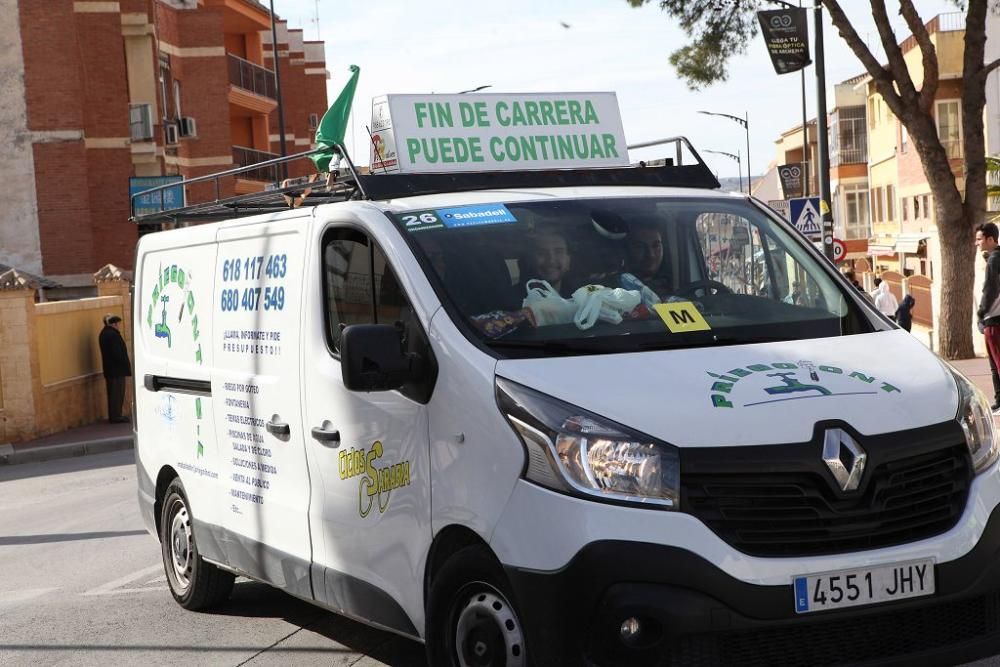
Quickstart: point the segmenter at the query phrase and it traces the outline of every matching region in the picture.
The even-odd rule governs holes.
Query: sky
[[[452,93],[487,85],[490,93],[613,91],[617,94],[627,143],[632,144],[680,135],[687,136],[719,177],[737,177],[737,161],[703,152],[713,150],[742,155],[742,172],[746,172],[747,135],[742,126],[731,120],[698,114],[699,109],[749,118],[751,170],[760,176],[776,158],[774,142],[782,132],[802,124],[801,79],[799,74],[776,75],[759,34],[750,44],[746,54],[731,61],[728,80],[698,91],[690,91],[668,62],[669,54],[687,40],[681,27],[654,2],[635,10],[624,0],[505,0],[499,3],[470,0],[273,0],[275,13],[293,28],[303,28],[306,40],[325,40],[329,103],[336,99],[349,77],[349,65],[357,64],[361,69],[346,146],[357,164],[368,164],[366,125],[370,125],[371,98],[390,93]],[[865,71],[826,17],[824,32],[828,104],[832,106],[832,85]],[[868,0],[841,0],[841,5],[864,40],[874,48],[879,42]],[[938,14],[958,11],[954,3],[946,0],[916,0],[915,4],[925,22]],[[807,114],[815,117],[816,79],[814,66],[806,69]],[[899,42],[909,34],[893,0],[887,2]],[[666,156],[667,146],[629,151],[632,161]],[[813,20],[810,15],[810,42],[813,38]]]

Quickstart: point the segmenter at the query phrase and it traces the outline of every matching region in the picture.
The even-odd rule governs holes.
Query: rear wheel
[[[233,587],[235,576],[203,560],[199,554],[193,532],[191,510],[182,485],[179,479],[174,479],[168,487],[164,499],[160,525],[161,552],[169,586],[174,599],[183,607],[190,610],[200,610],[214,607],[228,599]]]
[[[500,566],[485,547],[473,546],[461,550],[446,562],[432,583],[428,604],[427,652],[429,665],[455,667],[525,667],[529,665],[525,650],[525,638],[518,612],[512,603],[506,578]]]

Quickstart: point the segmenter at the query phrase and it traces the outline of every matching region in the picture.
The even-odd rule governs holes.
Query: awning
[[[929,238],[931,234],[923,233],[903,233],[896,236],[896,252],[900,253],[913,254],[917,253],[919,248],[920,243]]]
[[[868,249],[868,254],[877,256],[892,255],[896,254],[896,243],[879,243],[869,242]]]

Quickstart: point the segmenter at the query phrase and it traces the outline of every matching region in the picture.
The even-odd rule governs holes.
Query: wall
[[[38,229],[38,218],[35,202],[36,197],[31,133],[28,132],[24,85],[24,62],[20,32],[16,30],[0,30],[0,88],[3,92],[3,101],[0,105],[0,182],[4,183],[3,209],[0,213],[0,262],[33,273],[42,274],[41,250]],[[18,2],[10,0],[1,0],[0,5],[0,26],[16,26],[18,22]]]
[[[129,284],[123,281],[97,283],[99,297],[69,301],[36,303],[34,289],[0,290],[0,439],[0,443],[28,440],[107,419],[105,385],[102,373],[98,340],[104,314],[116,314],[124,319],[123,333],[132,359]],[[126,396],[126,413],[131,402],[132,391],[130,386]]]

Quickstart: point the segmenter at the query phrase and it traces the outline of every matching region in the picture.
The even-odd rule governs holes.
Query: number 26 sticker
[[[414,232],[442,228],[445,226],[434,209],[425,211],[415,211],[399,216],[399,218],[408,231]]]

